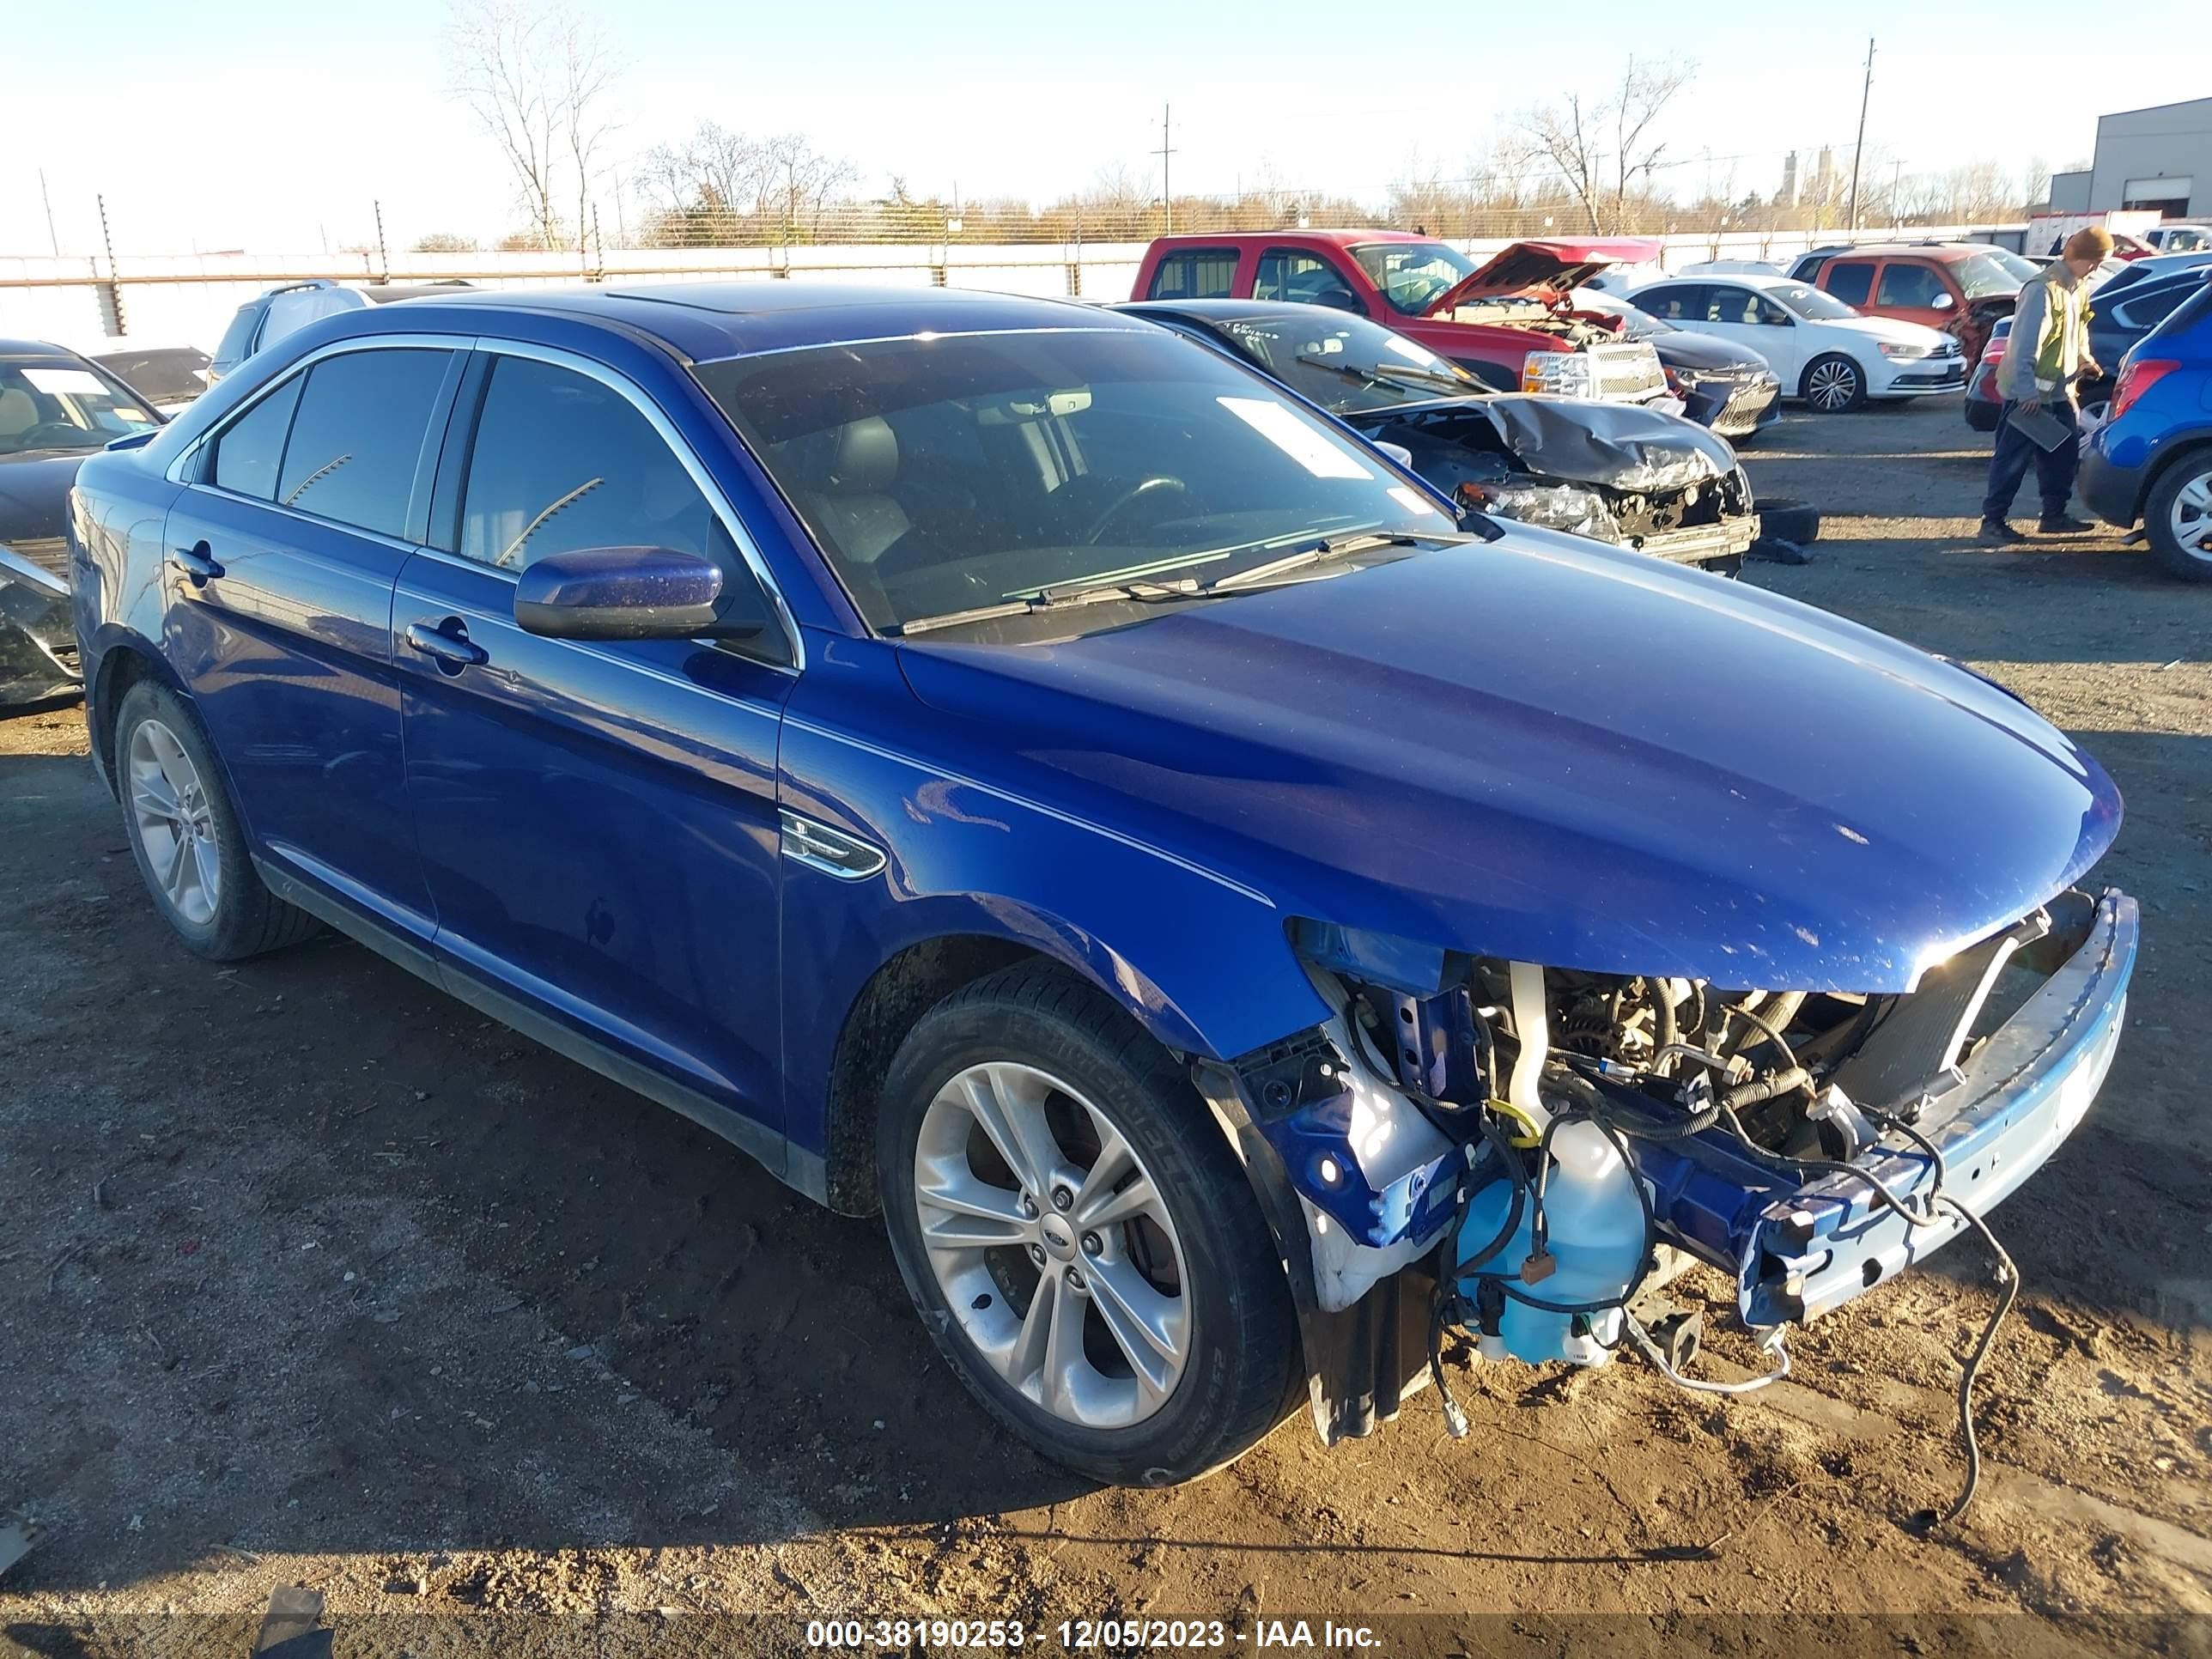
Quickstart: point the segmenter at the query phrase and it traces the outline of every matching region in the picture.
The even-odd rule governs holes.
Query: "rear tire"
[[[1181,1066],[1133,1020],[1085,981],[1054,966],[1030,963],[1006,969],[954,994],[922,1017],[897,1052],[885,1078],[878,1123],[878,1181],[892,1251],[918,1313],[955,1370],[990,1413],[1050,1459],[1103,1482],[1155,1487],[1194,1479],[1235,1458],[1276,1426],[1291,1400],[1300,1353],[1294,1308],[1273,1243],[1248,1181]]]
[[[2212,581],[2212,449],[2202,449],[2180,457],[2160,475],[2145,501],[2142,520],[2149,547],[2162,568],[2170,574],[2188,581]]]
[[[1864,406],[1868,398],[1865,374],[1856,362],[1844,353],[1831,353],[1814,359],[1807,368],[1801,380],[1800,397],[1817,412],[1832,413],[1856,410]]]
[[[228,795],[219,763],[191,705],[156,680],[134,684],[118,708],[112,748],[127,840],[155,907],[191,952],[213,961],[238,960],[296,944],[319,930],[315,920],[271,895],[253,869],[240,815]]]

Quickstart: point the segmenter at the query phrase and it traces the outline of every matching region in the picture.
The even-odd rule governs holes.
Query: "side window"
[[[430,416],[451,356],[441,349],[392,348],[357,350],[324,359],[309,369],[283,455],[276,496],[278,504],[394,538],[404,534],[411,491]]]
[[[1258,262],[1252,296],[1255,300],[1275,300],[1322,305],[1360,313],[1364,308],[1352,288],[1329,262],[1314,254],[1295,249],[1276,248],[1265,251]]]
[[[1923,264],[1892,261],[1884,264],[1876,292],[1876,305],[1902,308],[1937,309],[1948,290],[1939,274]]]
[[[1237,248],[1180,249],[1164,255],[1156,267],[1146,297],[1158,299],[1231,298],[1239,256]]]
[[[273,500],[286,440],[305,377],[295,374],[278,388],[256,404],[221,434],[216,443],[213,467],[205,476],[219,488],[264,500]]]
[[[690,475],[650,422],[625,397],[595,379],[561,367],[518,356],[497,356],[484,388],[462,496],[458,553],[497,568],[519,569],[554,552],[600,547],[653,546],[695,554],[717,563],[725,578],[718,611],[725,621],[769,620],[771,609],[729,534]]]
[[[1650,292],[1632,294],[1630,297],[1638,307],[1667,321],[1694,321],[1705,319],[1707,289],[1705,284],[1680,283]]]
[[[2115,307],[2114,319],[2127,327],[2148,329],[2163,319],[2177,308],[2191,290],[2188,285],[2178,284],[2170,289],[2141,295]]]
[[[1759,320],[1759,297],[1754,291],[1730,284],[1711,286],[1704,319],[1712,323],[1734,325],[1756,325]]]
[[[1757,296],[1755,321],[1762,326],[1788,326],[1792,319],[1787,311],[1774,301],[1763,295]]]
[[[1862,307],[1868,303],[1872,289],[1875,266],[1871,260],[1836,260],[1828,266],[1824,284],[1826,292],[1839,301],[1855,307]]]

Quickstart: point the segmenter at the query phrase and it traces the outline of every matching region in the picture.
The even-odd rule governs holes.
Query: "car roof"
[[[1848,245],[1832,251],[1835,257],[1907,257],[1925,258],[1944,263],[1954,263],[1990,250],[1990,245],[1967,246],[1953,243],[1890,243]]]
[[[1780,273],[1766,274],[1741,271],[1717,271],[1713,272],[1692,272],[1663,277],[1632,291],[1627,297],[1632,301],[1638,295],[1672,283],[1734,283],[1758,288],[1802,288],[1808,286],[1801,280]]]
[[[1258,320],[1277,317],[1293,321],[1312,321],[1317,313],[1347,319],[1350,314],[1330,307],[1295,301],[1225,298],[1194,298],[1190,299],[1148,299],[1114,302],[1104,309],[1139,313],[1149,312],[1170,313],[1208,321]],[[1370,321],[1361,317],[1352,320]]]
[[[0,337],[0,358],[35,360],[57,362],[72,362],[79,360],[79,354],[72,349],[49,342],[33,339]]]
[[[1154,325],[1093,305],[968,290],[763,279],[755,281],[511,289],[453,289],[349,313],[348,336],[408,329],[439,313],[464,326],[481,326],[485,313],[507,313],[597,322],[649,337],[690,362],[707,362],[769,351],[933,333],[973,333],[1079,328],[1146,331]]]
[[[1261,242],[1280,243],[1301,240],[1324,243],[1343,248],[1381,243],[1431,243],[1445,239],[1420,233],[1390,229],[1330,227],[1175,234],[1154,239],[1153,246],[1207,247]]]

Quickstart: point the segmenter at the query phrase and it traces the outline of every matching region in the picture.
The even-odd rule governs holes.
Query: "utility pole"
[[[1901,226],[1903,216],[1901,207],[1901,178],[1902,161],[1893,161],[1893,188],[1890,202],[1890,214],[1893,228]]]
[[[1156,152],[1162,160],[1163,198],[1164,234],[1172,235],[1172,201],[1170,180],[1170,158],[1174,152],[1170,143],[1171,106],[1164,103],[1162,125],[1163,133],[1161,148]]]
[[[1859,185],[1868,106],[1870,97],[1871,73],[1875,53],[1875,40],[1870,36],[1865,70],[1861,113],[1855,147],[1849,209],[1849,228],[1855,232],[1858,228],[1860,212]]]
[[[381,272],[379,281],[388,283],[390,279],[390,264],[386,242],[386,234],[381,214],[380,200],[373,198],[373,210],[376,230],[379,258]]]
[[[40,167],[39,173],[42,200],[49,230],[50,244],[53,257],[59,258],[58,237],[56,234],[46,179],[44,170]]]

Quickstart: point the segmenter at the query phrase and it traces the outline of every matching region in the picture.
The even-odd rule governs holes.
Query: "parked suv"
[[[2038,270],[2034,263],[1999,247],[1968,244],[1891,244],[1813,250],[1798,259],[1790,272],[1794,280],[1820,289],[1863,314],[1905,321],[1942,330],[1957,338],[1966,362],[1978,361],[1995,319],[2012,314],[2022,283]]]
[[[2084,453],[2079,488],[2084,501],[2102,520],[2124,528],[2142,522],[2149,548],[2168,573],[2189,580],[2212,580],[2212,283],[2202,285],[2129,351],[2119,366],[2106,423],[2094,433]]]
[[[2026,1181],[2080,1124],[2113,1055],[2136,945],[2134,902],[2078,886],[2118,830],[2118,793],[2072,740],[1979,677],[1778,595],[1567,535],[1457,516],[1416,477],[1251,368],[1141,319],[1062,301],[784,282],[498,294],[325,318],[252,359],[147,442],[94,455],[78,476],[72,538],[93,749],[154,905],[190,951],[231,960],[335,926],[477,1009],[699,1120],[814,1200],[883,1219],[897,1272],[950,1367],[1014,1433],[1090,1476],[1158,1486],[1236,1456],[1304,1400],[1326,1438],[1370,1431],[1422,1361],[1439,1278],[1493,1352],[1590,1364],[1662,1351],[1643,1324],[1676,1249],[1717,1267],[1764,1346],[1917,1265]]]
[[[1659,358],[1650,344],[1628,339],[1618,318],[1575,309],[1569,298],[1574,288],[1613,264],[1656,260],[1657,244],[1636,239],[1517,242],[1480,264],[1446,243],[1411,233],[1378,230],[1328,230],[1184,235],[1156,239],[1146,252],[1131,296],[1135,300],[1255,299],[1315,303],[1362,315],[1410,337],[1499,389],[1649,404],[1672,399]]]
[[[234,314],[205,373],[210,382],[234,369],[245,358],[323,317],[398,300],[447,295],[471,285],[458,279],[430,284],[374,283],[349,287],[325,279],[313,279],[275,287],[242,305]]]

